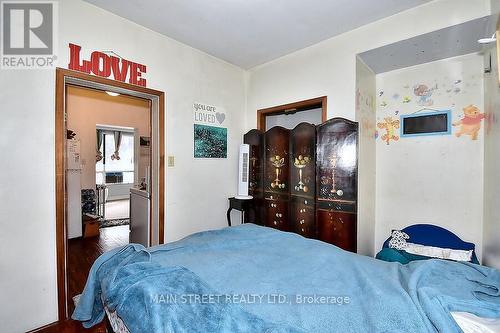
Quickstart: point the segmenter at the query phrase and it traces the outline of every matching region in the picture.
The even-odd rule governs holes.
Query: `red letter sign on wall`
[[[146,79],[142,78],[142,74],[146,73],[147,69],[145,65],[140,64],[121,58],[113,56],[110,56],[102,52],[96,51],[92,52],[91,55],[90,60],[81,60],[80,58],[81,46],[69,43],[70,55],[70,61],[68,67],[70,70],[74,70],[90,74],[92,73],[97,76],[108,78],[112,75],[115,81],[126,82],[128,77],[128,83],[145,87],[147,82]]]

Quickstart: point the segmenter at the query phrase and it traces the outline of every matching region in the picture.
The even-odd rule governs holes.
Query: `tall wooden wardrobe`
[[[342,118],[333,118],[317,126],[306,123],[301,123],[291,130],[276,126],[264,133],[253,129],[244,136],[244,143],[250,144],[250,194],[254,197],[248,217],[248,221],[285,231],[295,232],[309,238],[316,238],[350,251],[356,252],[357,226],[357,169],[358,123]]]

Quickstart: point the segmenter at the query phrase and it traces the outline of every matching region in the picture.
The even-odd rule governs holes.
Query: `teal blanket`
[[[220,230],[198,233],[176,242],[147,249],[137,245],[130,245],[104,254],[94,263],[81,299],[72,317],[89,327],[101,321],[104,316],[103,303],[122,318],[131,333],[142,332],[331,332],[462,332],[451,316],[449,311],[463,311],[490,318],[500,317],[500,271],[473,264],[435,260],[417,261],[404,265],[379,260],[347,252],[329,244],[255,225],[247,224]]]

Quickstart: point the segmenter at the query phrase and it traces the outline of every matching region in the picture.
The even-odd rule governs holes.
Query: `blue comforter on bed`
[[[500,317],[500,271],[473,264],[437,260],[417,261],[404,265],[382,261],[344,251],[332,245],[263,227],[248,224],[219,230],[198,233],[176,242],[147,249],[139,245],[130,245],[103,254],[93,265],[81,299],[73,314],[73,319],[82,321],[87,328],[101,321],[104,316],[103,303],[122,318],[131,333],[160,332],[390,332],[462,332],[451,316],[449,311],[465,311],[484,317]]]

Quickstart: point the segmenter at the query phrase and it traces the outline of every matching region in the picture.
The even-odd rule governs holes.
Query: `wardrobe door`
[[[290,132],[290,191],[291,195],[290,216],[290,230],[306,237],[312,238],[316,237],[315,213],[315,178],[316,134],[316,127],[308,123],[300,123]]]
[[[289,189],[289,130],[278,126],[270,129],[264,135],[264,177],[263,182],[264,194],[266,202],[264,205],[264,217],[267,226],[283,230],[288,230]]]
[[[333,118],[317,127],[317,165],[316,174],[317,180],[316,185],[317,197],[319,201],[324,200],[328,201],[337,200],[356,202],[357,198],[357,152],[358,130],[358,123],[341,118]]]
[[[250,153],[249,160],[250,158],[249,169],[249,195],[253,196],[253,200],[249,206],[249,210],[246,219],[247,222],[261,225],[265,225],[263,208],[264,204],[263,198],[264,198],[263,192],[264,152],[264,132],[254,129],[244,135],[244,143],[249,145]]]
[[[262,183],[263,169],[264,147],[263,133],[259,130],[253,129],[244,135],[244,143],[249,145],[250,151],[249,176],[249,195],[252,195],[254,197],[262,197],[263,193]]]
[[[284,197],[273,195],[266,195],[264,208],[265,212],[265,225],[269,227],[275,228],[284,231],[288,231],[289,207],[289,202],[288,197],[282,198]]]
[[[316,128],[314,125],[307,123],[300,123],[290,132],[290,193],[293,195],[314,198],[315,194],[315,180],[316,132]]]
[[[301,235],[305,237],[312,238],[316,238],[317,236],[315,218],[315,207],[314,202],[312,199],[301,197],[296,196],[292,196],[290,203],[290,230]]]
[[[265,138],[264,142],[265,150],[264,186],[265,192],[272,192],[280,194],[289,194],[289,185],[288,181],[289,177],[289,130],[279,126],[277,126],[272,128],[265,133]]]
[[[252,199],[252,203],[249,204],[248,209],[245,216],[245,223],[252,223],[260,225],[265,225],[264,211],[263,207],[264,203],[264,199],[262,198],[255,197]]]
[[[317,212],[316,216],[319,239],[350,251],[356,252],[357,226],[357,160],[358,124],[343,118],[333,118],[317,127],[316,174],[316,202]]]
[[[320,240],[333,244],[347,251],[356,252],[356,243],[357,239],[356,230],[356,226],[357,220],[356,215],[357,214],[332,210],[317,209],[317,221],[319,236]]]

